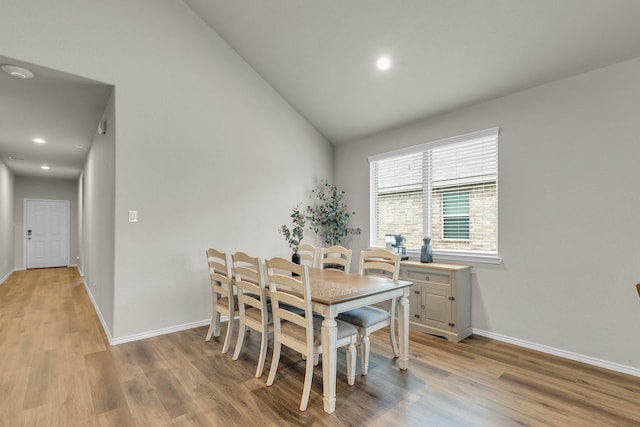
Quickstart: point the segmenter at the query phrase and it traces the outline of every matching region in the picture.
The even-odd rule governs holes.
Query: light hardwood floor
[[[0,288],[0,426],[278,426],[319,425],[336,426],[490,426],[532,425],[575,426],[640,426],[640,379],[474,336],[457,344],[412,330],[410,337],[410,370],[401,372],[391,354],[386,331],[373,334],[369,376],[357,376],[355,386],[347,386],[344,352],[339,352],[336,413],[330,415],[323,413],[321,367],[316,368],[308,411],[298,412],[305,366],[296,354],[284,351],[274,386],[265,387],[266,376],[254,378],[260,336],[249,333],[238,362],[220,353],[222,339],[204,342],[207,326],[112,347],[108,343],[77,271],[73,267],[15,272]]]

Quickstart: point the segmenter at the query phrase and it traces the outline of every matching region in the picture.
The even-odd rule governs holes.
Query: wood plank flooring
[[[387,335],[382,331],[372,336],[372,352],[368,377],[357,376],[355,386],[347,386],[345,352],[339,351],[336,413],[329,415],[323,412],[321,367],[316,367],[308,410],[302,414],[298,409],[305,367],[299,356],[284,349],[274,386],[265,386],[271,356],[269,352],[263,378],[254,378],[260,336],[249,332],[239,361],[220,353],[222,339],[205,342],[206,327],[110,347],[78,273],[72,268],[17,271],[0,288],[0,426],[400,426],[640,426],[640,379],[475,336],[457,344],[412,330],[410,336],[410,370],[400,371],[390,352]]]

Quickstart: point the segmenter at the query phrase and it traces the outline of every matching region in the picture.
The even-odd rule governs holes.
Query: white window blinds
[[[385,234],[403,234],[407,248],[419,249],[422,244],[422,237],[430,236],[435,254],[441,251],[487,254],[497,254],[497,186],[498,178],[497,151],[498,127],[472,133],[376,156],[370,158],[371,197],[371,246],[385,246]]]

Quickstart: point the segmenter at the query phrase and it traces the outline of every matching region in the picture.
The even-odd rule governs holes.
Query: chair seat
[[[357,327],[368,327],[385,321],[391,317],[388,311],[369,306],[366,306],[341,313],[336,317],[340,320],[348,323]]]
[[[229,305],[228,298],[226,297],[221,297],[223,298],[218,298],[217,304],[223,307],[225,307],[228,311]],[[237,294],[234,294],[234,307],[235,311],[237,311],[239,306]],[[259,296],[251,293],[246,293],[245,295],[252,297],[259,300]]]
[[[280,301],[279,306],[282,308],[301,316],[304,316],[305,312],[304,309],[300,308],[281,302]]]
[[[217,303],[216,304],[227,309],[228,312],[229,306],[229,301],[227,297],[218,298]],[[237,311],[238,307],[238,300],[237,295],[234,295],[234,310]]]
[[[291,322],[283,322],[281,327],[283,332],[290,336],[294,337],[297,340],[304,342],[305,340],[305,329]],[[339,341],[352,335],[357,334],[357,329],[353,326],[339,320],[336,320],[337,324],[337,340]],[[321,329],[323,318],[314,316],[313,320],[314,334],[314,346],[317,346],[321,345]]]
[[[261,322],[262,318],[261,317],[261,311],[258,309],[252,307],[250,308],[246,307],[245,310],[245,316],[257,322]],[[271,307],[272,306],[268,305],[267,316],[267,320],[270,325],[272,322],[272,314]]]

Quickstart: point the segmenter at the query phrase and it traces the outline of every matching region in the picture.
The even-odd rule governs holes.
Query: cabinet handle
[[[425,280],[428,281],[430,281],[430,276],[425,276]]]

